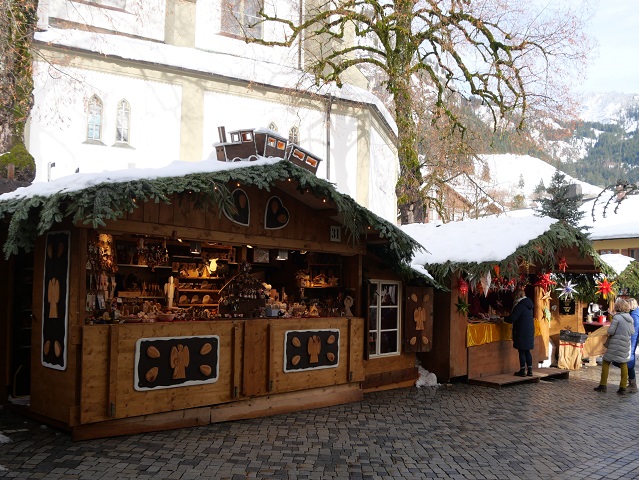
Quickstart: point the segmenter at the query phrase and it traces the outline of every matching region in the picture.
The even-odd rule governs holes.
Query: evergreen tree
[[[540,179],[540,180],[539,184],[535,187],[534,192],[534,193],[539,195],[540,194],[544,193],[546,190],[546,188],[543,179]]]
[[[585,228],[580,226],[580,221],[586,213],[579,208],[583,202],[583,194],[571,195],[570,188],[570,184],[566,181],[565,174],[557,170],[553,176],[550,185],[546,190],[550,197],[539,200],[539,207],[535,212],[540,216],[546,216],[566,221],[569,224],[579,229],[583,230]]]

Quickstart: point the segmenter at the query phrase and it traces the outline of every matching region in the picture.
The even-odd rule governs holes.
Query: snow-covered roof
[[[317,87],[312,76],[293,68],[277,64],[250,59],[231,54],[218,53],[148,41],[119,35],[103,34],[97,35],[91,32],[69,29],[58,29],[53,27],[43,32],[36,32],[34,36],[35,40],[43,43],[54,44],[103,55],[161,65],[169,66],[272,86],[314,93],[320,95],[332,95],[337,98],[362,103],[374,105],[396,135],[397,127],[390,112],[376,96],[364,89],[348,84],[338,87],[333,84]]]
[[[594,219],[592,213],[594,201],[585,202],[581,208],[585,214],[581,224],[591,227],[589,231],[591,240],[603,240],[627,238],[635,238],[639,237],[639,217],[636,212],[639,212],[639,195],[630,195],[618,204],[614,199],[609,205],[604,216],[603,209],[611,194],[606,193],[596,203]],[[617,212],[613,211],[618,206]]]
[[[635,259],[631,257],[619,254],[601,254],[601,259],[606,263],[614,270],[617,275],[621,274]]]
[[[134,181],[145,179],[150,180],[161,178],[179,177],[196,173],[207,173],[244,168],[248,165],[252,166],[265,165],[273,165],[286,160],[274,158],[268,158],[261,157],[257,161],[249,162],[223,162],[211,158],[198,162],[176,161],[166,166],[158,168],[136,168],[112,171],[105,171],[101,174],[91,173],[78,173],[66,176],[47,182],[38,182],[11,192],[0,195],[0,202],[6,200],[36,196],[47,197],[62,192],[70,193],[94,186],[106,183],[118,183]]]
[[[417,252],[413,258],[412,263],[413,268],[430,264],[439,264],[447,262],[466,263],[498,262],[506,258],[531,240],[538,237],[547,231],[558,220],[546,217],[531,217],[516,218],[501,216],[499,217],[488,217],[444,224],[411,224],[400,226],[402,230],[428,249],[428,251]]]

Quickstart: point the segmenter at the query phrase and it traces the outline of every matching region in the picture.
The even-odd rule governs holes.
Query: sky
[[[600,0],[598,4],[587,32],[594,37],[598,44],[593,53],[593,60],[587,74],[587,79],[581,87],[585,92],[601,93],[608,92],[639,93],[639,0]]]

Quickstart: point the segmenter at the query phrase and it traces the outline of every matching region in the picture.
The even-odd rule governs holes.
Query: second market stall
[[[513,291],[522,287],[534,303],[535,335],[534,363],[551,361],[550,352],[554,345],[556,354],[561,329],[584,333],[582,321],[583,300],[575,294],[577,276],[583,282],[592,282],[592,274],[598,271],[599,260],[586,236],[572,226],[554,219],[534,216],[515,218],[503,216],[478,219],[445,224],[415,224],[402,226],[402,230],[427,247],[428,251],[415,255],[413,268],[427,272],[448,289],[435,293],[434,320],[434,349],[419,355],[424,366],[444,381],[456,378],[476,379],[492,375],[511,374],[519,369],[518,355],[512,345],[511,326],[503,321],[512,307]]]

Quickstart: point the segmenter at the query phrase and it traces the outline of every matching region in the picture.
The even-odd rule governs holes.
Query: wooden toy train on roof
[[[291,162],[316,174],[321,159],[271,130],[267,129],[245,129],[229,132],[230,141],[227,140],[226,132],[224,127],[218,127],[218,132],[220,139],[220,143],[215,144],[217,160],[226,162],[245,161],[256,161],[259,157],[272,158],[282,158]]]

